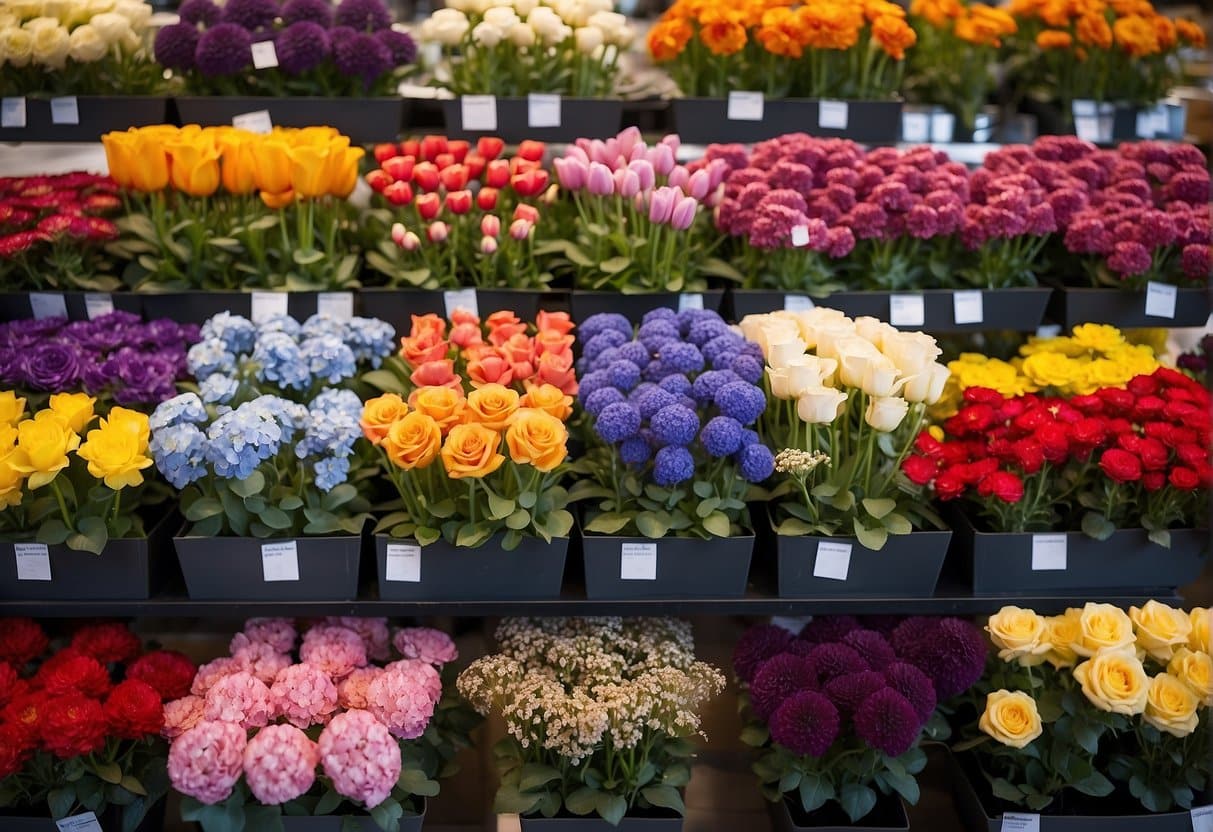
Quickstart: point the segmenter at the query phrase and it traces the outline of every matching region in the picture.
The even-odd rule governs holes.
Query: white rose
[[[33,37],[27,30],[15,28],[4,32],[3,42],[0,46],[7,62],[17,68],[25,67],[29,62],[32,56]]]
[[[503,30],[491,24],[486,21],[482,21],[473,28],[471,33],[472,39],[476,44],[488,48],[492,48],[496,46],[504,39],[505,33]]]
[[[781,340],[769,342],[766,356],[767,362],[770,366],[778,368],[786,367],[791,360],[804,355],[806,350],[804,342],[797,336],[790,337],[780,336]]]
[[[908,382],[903,392],[904,397],[911,402],[932,405],[938,402],[942,396],[947,381],[951,374],[951,370],[943,364],[933,363],[923,371],[909,378]]]
[[[104,41],[109,45],[127,43],[133,32],[129,19],[122,15],[114,12],[107,12],[93,17],[90,22]]]
[[[52,69],[62,69],[65,64],[69,48],[70,37],[66,29],[60,26],[52,27],[42,27],[33,32],[33,57],[36,62]]]
[[[470,25],[467,17],[460,11],[448,7],[434,12],[432,16],[423,24],[421,34],[423,39],[435,41],[448,46],[454,46],[460,44],[466,35]]]
[[[868,316],[855,318],[854,322],[858,335],[872,342],[878,349],[882,347],[884,337],[888,334],[896,334],[898,330],[886,323],[876,318]]]
[[[586,26],[575,29],[574,34],[578,51],[588,55],[592,54],[604,44],[604,35],[601,29],[593,26]]]
[[[78,27],[71,32],[69,40],[69,55],[75,62],[86,63],[97,61],[106,54],[108,48],[106,43],[92,26],[87,23]]]
[[[835,388],[811,388],[802,392],[797,401],[797,412],[802,421],[811,424],[827,424],[832,422],[843,412],[848,396],[843,392]]]
[[[29,20],[43,15],[43,0],[9,0],[5,4],[6,8],[10,11],[20,20]]]
[[[832,359],[824,359],[810,355],[801,355],[790,360],[783,368],[787,375],[787,380],[790,397],[799,397],[805,390],[832,386],[832,379],[837,367],[837,362]]]
[[[58,18],[44,15],[28,20],[22,27],[32,35],[37,35],[38,32],[47,29],[52,29],[61,28],[61,24]]]
[[[495,7],[487,10],[483,16],[483,22],[505,31],[520,21],[512,8],[504,7]]]
[[[513,7],[518,16],[525,19],[538,5],[538,0],[514,0]]]
[[[816,307],[796,313],[787,313],[791,320],[795,321],[802,335],[811,347],[817,345],[816,332],[821,329],[853,329],[853,322],[839,310],[826,307]]]
[[[904,332],[887,333],[882,342],[881,351],[891,359],[905,375],[915,375],[921,372],[941,355],[942,351],[933,337],[921,332]]]
[[[527,48],[533,46],[536,41],[536,36],[534,31],[530,26],[523,22],[519,22],[512,25],[508,31],[508,38],[514,45],[520,48]]]
[[[118,0],[114,7],[114,12],[127,18],[134,30],[139,31],[146,27],[152,14],[152,8],[146,3],[139,0]]]
[[[882,356],[880,360],[873,360],[865,366],[860,386],[864,393],[874,397],[883,398],[896,395],[905,382],[900,376],[900,371],[890,360]]]
[[[853,324],[849,321],[814,327],[808,329],[802,328],[802,333],[810,347],[815,347],[818,354],[827,357],[838,357],[836,343],[841,340],[858,338],[855,332]]]
[[[890,432],[894,430],[900,425],[908,411],[908,404],[905,399],[898,397],[889,397],[885,398],[873,398],[870,403],[865,414],[865,420],[868,425],[881,432]]]
[[[871,343],[857,336],[852,335],[838,339],[831,345],[839,362],[840,377],[841,383],[848,387],[860,387],[868,364],[882,360],[883,356]],[[824,351],[819,347],[818,354],[821,355]]]
[[[768,352],[771,344],[800,339],[799,331],[793,324],[776,320],[769,320],[757,331],[752,339],[763,349],[764,355]]]

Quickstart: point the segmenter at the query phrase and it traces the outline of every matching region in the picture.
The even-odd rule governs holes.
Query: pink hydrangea
[[[184,697],[164,704],[164,724],[160,734],[167,739],[174,739],[195,726],[202,720],[206,702],[202,696],[188,695]]]
[[[284,717],[298,728],[306,728],[312,725],[325,723],[337,708],[337,692],[336,687],[329,675],[317,667],[306,663],[287,667],[280,672],[270,689],[271,696],[277,715]]]
[[[254,797],[264,805],[277,805],[296,799],[307,792],[313,785],[320,754],[317,746],[304,732],[292,725],[273,725],[260,730],[248,743],[243,754],[243,769],[246,782]]]
[[[393,638],[393,644],[399,654],[406,659],[417,659],[440,667],[445,664],[454,661],[458,658],[458,650],[452,639],[444,632],[433,628],[414,627],[399,629]]]
[[[252,618],[247,621],[243,631],[233,638],[229,651],[234,654],[242,647],[251,642],[268,643],[278,653],[290,653],[294,648],[297,638],[297,632],[291,619],[283,618]]]
[[[326,623],[347,628],[359,634],[363,641],[368,659],[372,661],[386,661],[390,656],[390,647],[391,639],[386,617],[354,617],[330,617],[326,619]]]
[[[269,688],[257,677],[245,670],[219,679],[206,694],[204,716],[205,720],[235,723],[246,729],[258,728],[266,725],[274,714]]]
[[[336,715],[321,734],[318,743],[321,763],[336,792],[370,809],[383,802],[390,794],[399,777],[401,769],[401,757],[399,745],[384,725],[367,711],[353,710]]]
[[[385,672],[382,667],[368,666],[368,667],[356,669],[338,684],[339,705],[345,709],[364,709],[368,708],[367,691],[372,682]]]
[[[202,721],[175,739],[169,751],[167,765],[170,781],[178,792],[193,797],[205,804],[215,804],[229,797],[241,773],[244,753],[247,741],[246,731],[236,724],[226,722]]]
[[[248,642],[232,655],[239,663],[242,669],[255,676],[267,685],[272,684],[278,673],[293,662],[288,654],[277,652],[271,644],[264,642]]]
[[[441,694],[441,682],[433,666],[417,660],[405,660],[391,665],[369,685],[366,691],[367,710],[387,726],[393,735],[401,739],[415,739],[423,734]]]
[[[241,671],[242,667],[236,659],[229,657],[221,657],[201,666],[197,670],[191,688],[191,693],[196,696],[204,697],[213,685],[224,677]]]
[[[367,652],[362,637],[356,632],[348,628],[331,625],[321,625],[310,630],[305,634],[300,651],[301,662],[320,668],[335,681],[345,677],[356,668],[367,665]]]

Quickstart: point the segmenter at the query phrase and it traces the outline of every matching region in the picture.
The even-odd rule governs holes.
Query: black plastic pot
[[[805,813],[793,798],[787,798],[769,806],[774,832],[901,832],[910,828],[907,813],[898,797],[879,794],[876,804],[870,813],[853,824],[836,804],[829,804],[812,813]]]
[[[234,117],[263,110],[268,111],[273,125],[287,127],[332,126],[350,139],[353,144],[394,141],[400,133],[404,123],[406,99],[395,97],[355,98],[319,97],[217,96],[186,96],[175,99],[181,124],[231,125]]]
[[[679,832],[683,827],[684,817],[672,813],[650,816],[625,816],[618,825],[613,826],[598,816],[580,817],[563,817],[559,816],[551,818],[520,816],[520,824],[522,832]]]
[[[1131,588],[1137,593],[1144,593],[1146,588],[1173,588],[1188,584],[1201,574],[1209,547],[1208,529],[1171,529],[1171,548],[1167,549],[1151,542],[1145,529],[1119,529],[1107,540],[1099,541],[1079,531],[1059,533],[1065,537],[1065,569],[1033,568],[1034,533],[994,533],[978,531],[961,510],[952,514],[952,524],[955,531],[955,555],[972,575],[973,591],[980,594],[1011,595],[1041,591]],[[1058,564],[1039,562],[1038,566],[1054,566]]]
[[[636,294],[623,294],[618,292],[573,290],[571,297],[572,318],[579,323],[591,315],[603,312],[621,313],[634,323],[639,323],[647,311],[666,306],[678,310],[682,301],[680,293],[667,292]],[[701,297],[703,309],[720,311],[723,306],[724,290],[708,290],[700,293],[687,293]]]
[[[4,832],[59,832],[59,828],[54,820],[50,819],[43,806],[38,811],[28,808],[0,809],[0,829]],[[136,828],[134,832],[160,832],[164,829],[166,813],[166,801],[162,799],[148,810],[143,819]],[[93,813],[104,831],[122,829],[122,806],[109,806],[99,814]]]
[[[283,832],[351,832],[351,828],[357,832],[381,832],[380,828],[369,815],[292,816],[282,815]],[[399,819],[399,832],[419,832],[423,827],[427,806],[424,798],[415,798],[421,801],[421,810],[419,814],[406,815]]]
[[[169,318],[181,323],[202,323],[220,312],[229,312],[247,317],[252,315],[253,292],[220,291],[187,291],[168,293],[148,293],[141,295],[144,316],[148,319]],[[318,311],[318,292],[275,293],[287,295],[287,312],[299,321],[305,320]],[[356,291],[353,295],[354,314],[358,314],[360,297]]]
[[[683,141],[692,143],[727,142],[754,142],[793,132],[804,132],[816,136],[849,138],[859,142],[877,144],[891,144],[898,141],[901,130],[901,101],[847,101],[847,128],[821,127],[820,122],[820,101],[815,99],[768,99],[763,102],[763,118],[759,120],[728,120],[728,98],[679,98],[670,101],[675,129]]]
[[[1150,316],[1145,314],[1147,293],[1121,290],[1113,288],[1082,288],[1066,287],[1056,291],[1049,307],[1049,314],[1052,319],[1063,324],[1066,329],[1085,322],[1105,323],[1121,328],[1173,327],[1196,327],[1205,325],[1213,308],[1213,288],[1181,288],[1177,290],[1174,318]]]
[[[582,542],[587,598],[595,600],[615,600],[657,598],[740,598],[745,594],[755,539],[754,535],[706,540],[695,538],[665,538],[656,541],[648,538],[583,533]],[[631,564],[638,559],[652,569],[652,578],[638,577],[632,566],[624,566],[625,553]]]
[[[86,297],[95,297],[109,300],[114,309],[143,315],[143,296],[129,293],[101,293],[70,291],[65,292],[49,291],[45,292],[0,292],[0,321],[22,320],[34,317],[34,311],[30,296],[34,294],[62,296],[69,320],[89,320]]]
[[[477,548],[457,547],[442,540],[420,548],[414,540],[374,535],[380,600],[392,601],[471,601],[550,600],[559,598],[569,542],[569,538],[556,538],[548,543],[539,538],[524,538],[518,547],[508,552],[501,548],[502,535],[494,536]],[[390,545],[410,547],[401,553],[412,560],[407,580],[388,580],[388,549]]]
[[[382,288],[367,288],[359,291],[363,308],[370,314],[393,325],[400,335],[408,334],[411,327],[411,316],[433,313],[446,318],[445,292],[438,290],[425,290]],[[511,310],[523,321],[533,321],[540,310],[553,311],[569,311],[569,293],[560,290],[498,289],[479,289],[475,291],[478,311],[482,319],[499,310]]]
[[[262,545],[289,543],[289,539],[266,540],[242,537],[174,537],[173,541],[184,577],[189,598],[199,600],[282,601],[348,601],[357,598],[359,566],[362,537],[354,535],[323,537],[303,537],[295,539],[299,580],[264,580]]]
[[[530,106],[528,97],[498,97],[496,99],[496,128],[491,130],[464,129],[462,115],[462,102],[459,98],[442,101],[442,109],[447,135],[453,138],[473,138],[487,135],[498,136],[511,143],[529,139],[547,142],[571,142],[580,137],[604,139],[614,136],[620,131],[623,117],[623,101],[615,99],[560,97],[560,127],[529,127]]]
[[[51,100],[47,98],[25,98],[26,124],[25,128],[0,128],[0,142],[97,142],[105,132],[124,131],[129,128],[164,123],[167,116],[168,98],[154,96],[76,96],[78,124],[52,124]]]

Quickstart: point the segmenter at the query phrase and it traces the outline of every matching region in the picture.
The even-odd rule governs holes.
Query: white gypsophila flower
[[[788,473],[796,475],[807,475],[821,465],[829,465],[830,457],[820,451],[809,452],[801,449],[788,449],[781,450],[775,457],[775,470],[780,473]]]

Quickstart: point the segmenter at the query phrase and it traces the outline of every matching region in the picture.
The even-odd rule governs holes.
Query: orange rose
[[[500,346],[501,352],[507,356],[513,366],[513,373],[515,381],[521,381],[531,377],[534,373],[534,366],[536,355],[535,345],[531,338],[523,333],[516,333]]]
[[[575,327],[568,312],[551,312],[541,309],[536,315],[536,328],[541,332],[554,330],[563,335],[569,334]]]
[[[480,320],[478,316],[469,310],[459,307],[452,312],[450,319],[453,326],[469,325],[480,327]]]
[[[573,357],[571,352],[563,354],[547,353],[540,356],[535,377],[536,383],[553,385],[568,395],[575,395],[579,389],[573,364]]]
[[[494,384],[509,385],[513,380],[513,364],[502,351],[494,348],[490,347],[478,351],[467,363],[467,373],[472,386],[477,388],[487,384]]]
[[[556,386],[549,384],[541,384],[527,383],[527,394],[520,401],[521,407],[540,410],[562,421],[566,420],[572,412],[572,397],[567,395]]]
[[[410,381],[417,387],[439,386],[448,387],[462,394],[462,383],[460,378],[454,371],[454,362],[451,358],[433,361],[429,361],[418,366],[411,374]]]
[[[463,424],[453,427],[441,449],[441,455],[445,470],[452,479],[471,478],[482,478],[495,471],[503,464],[506,458],[497,451],[502,437],[496,432],[480,424]]]
[[[384,439],[382,445],[390,461],[399,468],[406,470],[425,468],[433,462],[440,452],[442,437],[441,431],[435,420],[420,412],[414,411],[407,414],[393,424]]]
[[[562,333],[556,329],[541,329],[533,340],[536,354],[551,353],[563,354],[572,350],[575,339],[573,335]]]
[[[411,315],[412,326],[410,334],[411,337],[417,337],[429,333],[435,333],[441,339],[445,333],[446,327],[446,322],[434,313],[430,313],[421,316],[415,315]]]
[[[558,466],[567,456],[567,429],[561,420],[540,410],[524,409],[519,411],[506,432],[506,442],[512,459],[515,463],[528,464],[543,472],[549,472]]]
[[[483,340],[480,326],[476,323],[465,322],[456,324],[452,327],[450,338],[451,342],[461,349],[465,349],[482,344]]]
[[[520,397],[516,391],[498,384],[487,384],[471,392],[467,398],[466,421],[483,425],[495,431],[503,431],[518,410]]]
[[[408,406],[398,394],[389,393],[369,400],[365,404],[360,423],[364,434],[373,444],[378,445],[383,441],[393,423],[405,416],[409,411]]]
[[[527,325],[519,320],[515,314],[505,310],[491,314],[486,321],[489,331],[489,342],[495,346],[501,346],[517,333],[526,333]]]
[[[435,386],[433,387],[422,387],[416,390],[410,395],[409,404],[414,410],[432,418],[438,425],[443,434],[447,433],[453,426],[463,421],[466,403],[461,390],[445,386]]]
[[[402,338],[400,356],[406,363],[415,368],[428,362],[437,361],[446,358],[450,344],[443,339],[440,333],[433,331],[428,331],[418,335]]]

